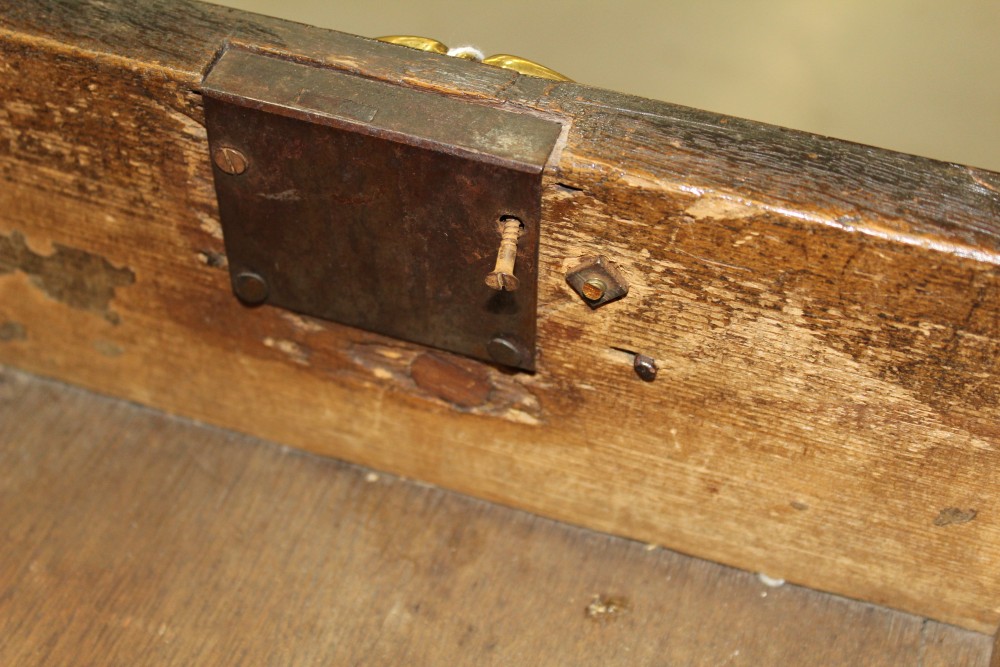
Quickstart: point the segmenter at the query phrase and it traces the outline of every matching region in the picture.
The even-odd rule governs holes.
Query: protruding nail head
[[[253,272],[245,271],[238,274],[234,281],[234,290],[238,298],[245,303],[249,305],[258,305],[262,303],[267,299],[269,292],[269,288],[264,278]]]
[[[637,374],[643,381],[650,382],[654,381],[657,375],[658,368],[654,359],[648,356],[641,354],[637,354],[634,359],[634,369]]]
[[[515,367],[521,365],[527,357],[526,351],[520,343],[510,337],[499,335],[490,340],[487,346],[487,352],[494,361],[503,365]]]

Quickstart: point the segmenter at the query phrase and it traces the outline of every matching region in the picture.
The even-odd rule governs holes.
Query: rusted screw
[[[658,369],[655,360],[648,356],[641,354],[636,354],[634,360],[634,369],[637,374],[643,381],[650,382],[654,381],[656,377]]]
[[[581,292],[585,299],[589,301],[599,301],[605,294],[608,286],[600,279],[593,278],[586,281],[581,287]]]
[[[520,283],[513,273],[517,250],[517,240],[520,234],[522,223],[516,218],[510,217],[503,220],[502,236],[494,269],[485,279],[486,285],[495,290],[502,291],[515,291]]]
[[[231,175],[239,175],[246,171],[248,163],[246,156],[235,148],[227,146],[220,146],[215,149],[213,153],[213,160],[217,167],[224,172]]]

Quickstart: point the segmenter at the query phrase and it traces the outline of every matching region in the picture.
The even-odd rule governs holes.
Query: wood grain
[[[997,486],[1000,383],[1000,175],[569,84],[559,84],[362,39],[188,2],[65,2],[0,3],[0,47],[4,51],[0,125],[0,324],[20,333],[0,342],[0,361],[191,417],[427,481],[494,501],[991,633],[1000,620],[1000,490]],[[245,310],[230,295],[197,84],[225,41],[404,85],[563,119],[569,131],[547,171],[539,272],[539,372],[521,375],[269,308]],[[632,285],[628,297],[593,312],[565,284],[565,270],[596,252],[609,256]],[[655,383],[641,382],[623,349],[651,355],[661,367]]]
[[[992,638],[894,611],[788,585],[769,589],[753,575],[618,538],[609,537],[352,466],[303,455],[246,437],[191,423],[0,368],[0,515],[5,538],[0,544],[0,663],[12,665],[247,665],[251,664],[422,665],[904,665],[986,667]]]

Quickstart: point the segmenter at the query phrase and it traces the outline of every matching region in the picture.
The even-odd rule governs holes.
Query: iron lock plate
[[[558,122],[230,47],[210,70],[202,86],[218,204],[233,289],[246,302],[264,303],[418,343],[529,370],[535,367],[538,250],[542,172],[562,128]],[[483,282],[495,262],[503,224],[511,216],[523,223],[514,267],[519,284],[517,291],[493,291]]]

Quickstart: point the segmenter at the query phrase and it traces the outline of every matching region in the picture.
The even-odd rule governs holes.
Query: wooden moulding
[[[6,2],[0,2],[3,77],[0,110],[0,362],[312,451],[355,461],[559,519],[667,546],[680,551],[984,631],[1000,622],[1000,540],[998,331],[1000,327],[1000,175],[576,85],[523,77],[504,70],[191,2]],[[226,42],[483,104],[543,113],[567,124],[564,140],[545,173],[539,267],[538,373],[521,374],[270,308],[247,310],[230,293],[207,151],[198,83]],[[566,285],[565,271],[595,253],[608,256],[631,284],[628,296],[593,311]],[[650,355],[661,369],[655,383],[641,382],[625,349]]]

